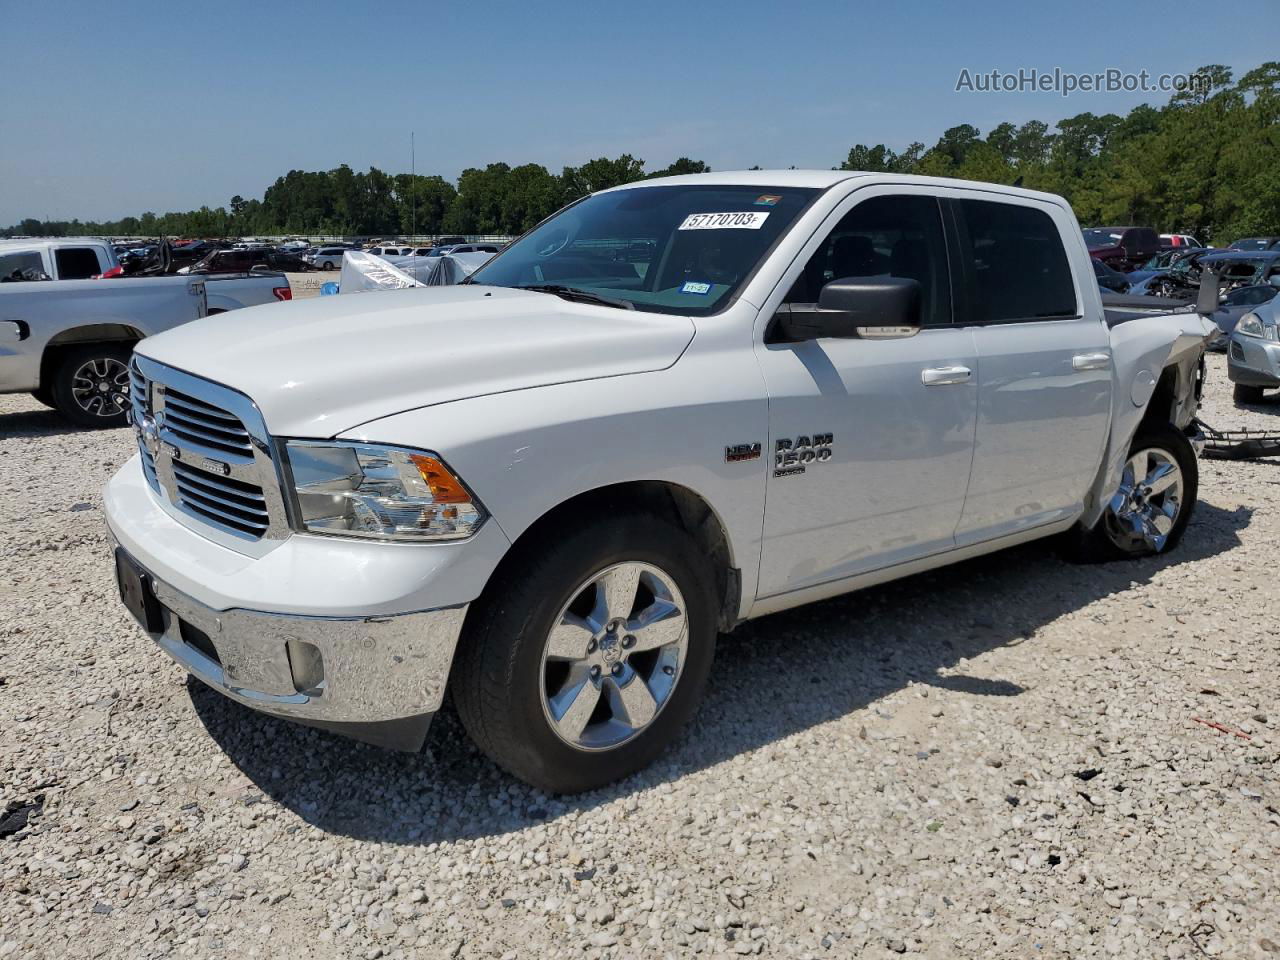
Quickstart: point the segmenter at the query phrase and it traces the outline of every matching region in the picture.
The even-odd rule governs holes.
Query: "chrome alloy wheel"
[[[101,417],[116,417],[128,407],[130,385],[128,369],[124,363],[112,357],[87,360],[72,374],[71,393],[77,405],[88,414]]]
[[[578,587],[555,621],[543,649],[541,699],[545,717],[559,737],[574,748],[588,751],[610,749],[630,740],[649,726],[671,697],[686,659],[688,632],[684,600],[672,577],[654,565],[627,561],[602,570]]]
[[[1120,486],[1108,505],[1105,521],[1107,535],[1116,546],[1130,553],[1162,551],[1183,507],[1184,478],[1181,469],[1172,454],[1160,448],[1146,448],[1135,453],[1125,465]]]

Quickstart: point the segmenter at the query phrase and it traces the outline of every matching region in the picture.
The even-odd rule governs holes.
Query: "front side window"
[[[59,279],[86,279],[101,273],[102,269],[100,265],[96,251],[91,248],[61,248],[54,251]]]
[[[992,201],[966,199],[955,201],[964,253],[970,273],[972,321],[984,323],[1075,317],[1078,311],[1069,263],[1057,226],[1047,213],[1031,207]]]
[[[810,259],[786,298],[789,304],[812,304],[818,302],[822,287],[834,280],[860,277],[887,276],[916,280],[921,286],[921,318],[925,327],[951,323],[950,287],[946,248],[937,198],[918,196],[878,196],[859,203],[840,220]]]
[[[513,243],[472,275],[469,282],[508,287],[570,287],[598,297],[629,303],[639,310],[700,316],[711,314],[729,303],[775,242],[789,229],[818,191],[814,189],[717,185],[659,186],[654,185],[592,195],[559,213]]]

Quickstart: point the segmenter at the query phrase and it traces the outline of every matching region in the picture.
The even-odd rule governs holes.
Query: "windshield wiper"
[[[536,291],[559,296],[567,300],[601,305],[630,310],[635,310],[634,304],[628,301],[601,296],[590,291],[566,285],[552,284],[519,285],[517,289]]]

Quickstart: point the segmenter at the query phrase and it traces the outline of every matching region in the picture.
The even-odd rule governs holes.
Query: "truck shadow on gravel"
[[[919,683],[977,696],[1018,697],[1025,689],[1010,681],[951,672],[961,661],[1007,645],[1032,642],[1037,629],[1101,599],[1147,583],[1162,570],[1185,565],[1232,550],[1252,518],[1250,509],[1224,510],[1202,501],[1180,547],[1173,554],[1139,561],[1080,567],[1063,562],[1050,543],[1032,544],[755,621],[722,638],[702,709],[674,746],[654,766],[616,785],[575,797],[548,797],[499,771],[473,747],[449,707],[437,716],[423,756],[393,753],[252,712],[189,679],[188,688],[197,714],[217,743],[252,782],[246,804],[268,797],[325,832],[382,842],[420,844],[513,831],[663,784],[867,707],[910,684]],[[1168,612],[1184,608],[1177,592],[1152,600]],[[847,776],[848,771],[837,751],[830,756],[832,775]],[[870,713],[868,727],[883,720]]]
[[[0,415],[0,437],[47,437],[98,432],[89,428],[74,425],[54,410],[42,408]]]

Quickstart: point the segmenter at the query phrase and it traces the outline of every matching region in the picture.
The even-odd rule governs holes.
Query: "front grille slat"
[[[182,488],[180,483],[179,488],[183,505],[192,511],[214,519],[248,533],[260,536],[265,532],[269,522],[265,515],[257,516],[218,504],[214,499]]]
[[[178,414],[170,407],[166,406],[164,413],[163,426],[171,431],[182,434],[195,442],[210,446],[217,449],[248,456],[252,455],[252,444],[247,440],[240,440],[233,431],[205,426]]]
[[[213,477],[185,468],[174,467],[177,480],[200,491],[227,498],[233,504],[249,509],[266,513],[267,508],[264,495],[247,491],[229,485],[225,481],[231,478]]]
[[[172,391],[166,393],[166,408],[178,408],[183,414],[195,419],[203,420],[214,426],[232,430],[247,438],[247,433],[234,415],[222,413],[215,413],[206,406],[198,406],[182,399]]]

